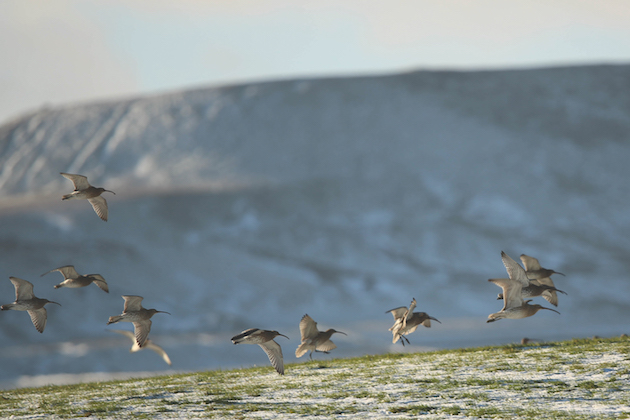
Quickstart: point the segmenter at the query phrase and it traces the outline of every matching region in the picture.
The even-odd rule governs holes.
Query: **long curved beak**
[[[116,195],[113,191],[107,190],[105,190],[105,192],[109,192],[115,195]]]
[[[63,306],[61,304],[53,301],[48,301],[48,303],[52,303],[56,304],[60,306]]]
[[[430,317],[429,315],[429,319],[433,320],[439,323],[441,323],[439,320],[433,317]]]
[[[542,307],[540,308],[543,309],[544,309],[552,311],[557,313],[559,314],[561,313],[556,310],[550,308]]]
[[[156,311],[156,313],[165,313],[171,315],[169,312],[163,311]]]
[[[277,334],[280,336],[282,336],[288,339],[290,338],[288,337],[287,336],[282,334],[281,334]]]
[[[564,276],[566,275],[564,274],[559,272],[555,272],[554,270],[554,274],[558,274]]]
[[[348,335],[344,332],[339,331],[335,331],[336,333],[340,333],[346,335],[346,336]]]

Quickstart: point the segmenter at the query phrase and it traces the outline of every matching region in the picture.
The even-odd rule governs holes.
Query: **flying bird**
[[[1,306],[0,310],[10,310],[27,311],[31,318],[33,324],[39,333],[43,333],[47,322],[47,312],[44,306],[48,303],[53,303],[62,306],[58,303],[45,299],[35,297],[33,291],[33,284],[28,281],[15,277],[10,277],[10,280],[13,284],[15,288],[16,298],[15,302]]]
[[[173,364],[172,363],[167,353],[159,346],[155,344],[152,340],[147,338],[145,342],[143,347],[140,347],[136,341],[134,334],[132,332],[125,330],[109,330],[125,336],[129,338],[133,343],[133,344],[130,350],[131,353],[139,351],[145,349],[149,349],[155,352],[162,357],[163,360],[169,365]]]
[[[252,328],[246,330],[230,339],[235,344],[257,344],[264,350],[268,357],[271,364],[280,375],[284,375],[283,357],[281,347],[274,339],[277,336],[282,336],[288,339],[288,337],[276,331],[262,330],[256,328]]]
[[[110,192],[114,194],[114,192],[103,188],[90,186],[86,176],[75,174],[70,174],[61,172],[60,174],[74,183],[74,191],[69,194],[63,195],[62,200],[75,199],[87,199],[90,203],[96,213],[103,221],[107,221],[108,217],[108,208],[106,200],[100,195],[104,192]]]
[[[424,312],[413,312],[417,304],[417,303],[414,297],[409,307],[410,308],[402,307],[395,308],[385,312],[388,313],[392,313],[395,320],[394,325],[388,331],[392,331],[393,337],[392,343],[396,343],[400,339],[402,345],[405,346],[405,339],[409,345],[410,344],[409,339],[404,335],[414,333],[420,324],[428,328],[431,328],[431,319],[440,323],[440,321]]]
[[[329,352],[337,347],[329,338],[335,333],[340,333],[346,335],[346,333],[332,329],[322,332],[317,329],[317,323],[306,313],[301,320],[299,326],[301,334],[301,343],[294,354],[299,358],[303,356],[306,352],[310,350],[310,358],[312,361],[312,352],[322,352],[328,354]]]
[[[529,279],[529,285],[522,288],[522,295],[523,299],[541,296],[547,300],[555,306],[558,305],[557,291],[566,295],[567,293],[554,287],[553,285],[545,284],[541,281],[547,279],[551,282],[551,279],[547,277],[542,279],[534,280]],[[490,279],[490,281],[497,283],[495,280],[502,282],[508,281],[508,279]],[[503,293],[498,293],[497,301],[503,299]]]
[[[134,326],[134,335],[139,348],[144,346],[151,328],[152,322],[150,319],[155,313],[166,313],[170,315],[170,313],[163,311],[159,311],[155,309],[144,309],[141,304],[143,297],[130,295],[122,295],[123,299],[125,300],[124,307],[122,314],[117,316],[110,316],[107,325],[121,321],[126,322],[132,322]]]
[[[72,264],[66,266],[60,267],[49,271],[41,275],[42,276],[57,271],[63,275],[64,281],[54,286],[55,290],[62,287],[75,288],[88,286],[89,284],[93,283],[105,292],[109,293],[107,282],[105,280],[100,274],[79,275]]]
[[[564,276],[564,274],[550,269],[542,268],[538,260],[538,259],[528,256],[522,253],[520,257],[526,272],[529,279],[539,279],[549,277],[554,274],[558,274]]]
[[[522,293],[522,288],[529,286],[529,280],[526,275],[525,270],[514,260],[502,251],[501,256],[509,277],[509,279],[489,279],[488,281],[492,282],[499,286],[503,289],[504,305],[501,311],[488,315],[487,323],[506,318],[513,319],[519,319],[532,316],[541,309],[545,309],[559,313],[558,311],[536,304],[530,305],[531,300],[523,300]]]

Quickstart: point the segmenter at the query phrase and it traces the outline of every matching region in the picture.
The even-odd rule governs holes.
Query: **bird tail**
[[[295,354],[297,358],[299,358],[303,356],[309,349],[307,348],[307,344],[309,343],[303,342],[296,350]]]
[[[108,321],[107,325],[114,323],[116,323],[123,319],[123,317],[121,316],[110,316]]]

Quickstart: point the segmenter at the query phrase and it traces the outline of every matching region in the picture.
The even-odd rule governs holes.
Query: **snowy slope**
[[[25,313],[0,313],[2,381],[19,375],[66,372],[164,369],[159,359],[127,354],[126,343],[105,329],[106,318],[122,311],[121,293],[145,296],[145,307],[169,311],[174,315],[155,315],[152,334],[171,353],[176,370],[266,362],[260,349],[232,348],[229,336],[250,327],[278,329],[292,338],[284,347],[288,362],[299,342],[298,319],[307,312],[323,327],[346,328],[351,335],[337,339],[336,355],[389,351],[391,316],[384,311],[417,299],[419,308],[444,322],[410,336],[413,344],[440,347],[518,340],[526,334],[548,339],[624,333],[630,309],[628,283],[630,143],[630,66],[599,66],[491,72],[418,72],[382,77],[298,80],[178,92],[162,96],[41,110],[0,127],[0,295],[3,304],[14,299],[9,275],[33,281],[36,295],[60,302],[64,306],[50,308],[45,334],[37,334]],[[485,324],[486,316],[502,307],[495,299],[498,288],[485,280],[506,275],[499,256],[502,249],[516,259],[522,252],[539,258],[543,265],[568,275],[555,277],[556,286],[570,294],[560,297],[559,316],[548,311],[524,320]],[[110,206],[110,222],[101,222],[86,202],[60,202],[60,196],[73,188],[60,171],[87,175],[92,183],[117,192],[106,196]],[[64,264],[74,264],[80,273],[101,273],[111,285],[109,296],[93,286],[83,289],[52,289],[61,279],[57,272],[40,278],[40,274]],[[25,345],[37,361],[19,359]]]

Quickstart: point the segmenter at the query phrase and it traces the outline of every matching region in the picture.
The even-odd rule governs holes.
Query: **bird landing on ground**
[[[317,330],[317,323],[306,313],[302,318],[299,325],[302,341],[295,353],[296,357],[300,358],[310,350],[310,358],[312,361],[312,352],[322,352],[328,354],[329,352],[337,347],[330,339],[333,333],[338,333],[346,335],[346,333],[332,329],[329,329],[325,332]]]
[[[424,312],[413,312],[413,311],[417,305],[415,298],[413,298],[409,308],[403,307],[395,308],[385,312],[388,313],[392,313],[395,320],[394,325],[388,330],[392,332],[393,336],[392,343],[396,343],[400,339],[402,345],[405,346],[405,339],[409,345],[410,344],[409,339],[404,335],[414,333],[420,324],[428,328],[431,328],[431,320],[441,323],[440,321]]]

